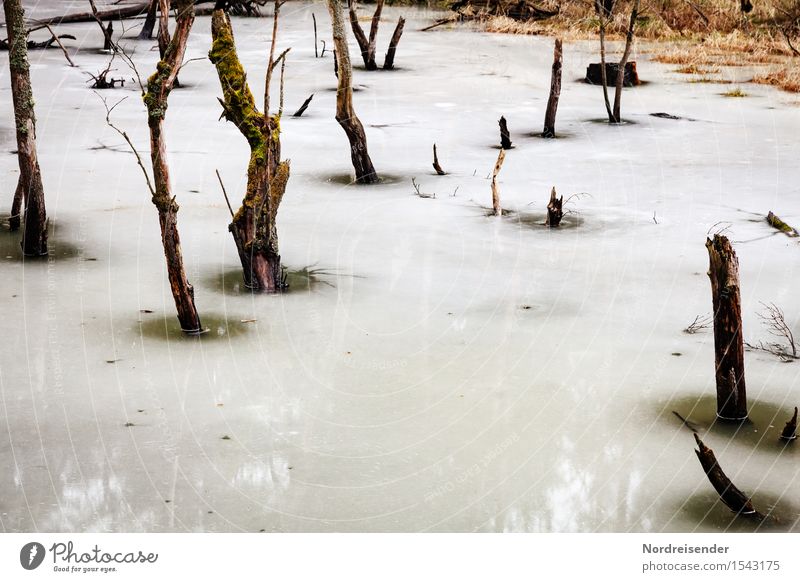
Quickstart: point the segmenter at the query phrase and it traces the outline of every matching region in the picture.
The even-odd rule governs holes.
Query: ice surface
[[[331,54],[314,59],[311,16],[315,12],[321,39],[330,36],[325,4],[291,2],[283,10],[279,48],[292,46],[286,70],[286,111],[291,114],[311,92],[316,95],[303,118],[283,118],[283,152],[293,171],[279,216],[281,251],[293,288],[281,297],[246,293],[215,168],[236,200],[244,189],[248,147],[234,126],[218,119],[220,87],[207,55],[210,17],[198,17],[191,36],[182,83],[170,99],[166,133],[186,266],[208,334],[198,339],[180,336],[167,281],[156,215],[139,170],[120,137],[105,125],[103,105],[85,81],[107,63],[96,24],[65,25],[78,69],[68,68],[59,50],[32,52],[40,154],[52,228],[50,259],[21,261],[17,233],[1,232],[0,529],[11,531],[702,531],[753,529],[720,506],[694,455],[692,435],[670,413],[674,409],[702,424],[713,417],[713,338],[681,333],[696,315],[712,311],[704,236],[724,222],[740,256],[745,333],[748,340],[770,339],[757,318],[761,300],[778,303],[797,330],[799,244],[769,228],[763,218],[770,209],[790,223],[800,223],[800,117],[791,96],[768,87],[745,85],[748,98],[723,98],[724,85],[689,84],[669,66],[648,61],[644,44],[635,56],[647,84],[623,93],[624,127],[596,122],[605,116],[600,89],[577,82],[596,53],[596,42],[568,42],[564,49],[564,81],[555,140],[539,139],[551,74],[552,39],[478,33],[466,27],[419,32],[436,14],[386,7],[378,43],[379,64],[399,13],[409,17],[392,72],[355,70],[356,108],[365,126],[373,160],[385,183],[372,187],[347,185],[350,167],[345,135],[334,120],[335,81]],[[733,437],[715,429],[704,437],[730,476],[764,511],[776,505],[781,530],[798,530],[798,445],[782,449],[776,436],[800,400],[799,363],[786,364],[767,354],[747,352],[747,383],[756,421]],[[233,18],[236,38],[256,95],[261,95],[272,19]],[[6,212],[18,178],[6,52],[0,60],[0,172]],[[129,70],[115,61],[126,88],[101,92],[116,108],[112,118],[147,153],[145,112]],[[515,212],[502,219],[486,216],[501,115],[507,117],[514,145],[499,176],[503,206]],[[551,186],[572,199],[563,228],[549,230],[542,225]],[[154,42],[125,41],[144,75],[154,69]],[[430,166],[434,141],[447,176],[437,177]],[[414,196],[411,177],[436,198]],[[693,120],[651,118],[655,111]]]

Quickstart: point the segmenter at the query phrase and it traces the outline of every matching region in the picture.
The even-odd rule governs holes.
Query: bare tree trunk
[[[281,291],[287,285],[283,282],[276,224],[277,211],[283,197],[289,176],[289,161],[280,161],[280,113],[273,117],[268,114],[271,70],[276,64],[272,49],[269,60],[265,96],[265,113],[259,112],[246,78],[246,74],[237,54],[230,19],[222,10],[215,10],[212,17],[212,48],[208,57],[216,67],[224,97],[221,101],[225,117],[236,125],[247,140],[251,150],[246,191],[242,204],[229,226],[238,250],[246,286],[252,289],[272,293]],[[275,24],[278,17],[279,6],[276,1]],[[277,30],[276,25],[273,31],[273,49]]]
[[[493,214],[499,217],[502,216],[502,212],[499,188],[497,182],[497,178],[504,161],[506,153],[506,149],[501,149],[492,173],[491,189],[492,193],[492,202]]]
[[[626,64],[630,55],[634,33],[636,19],[638,15],[640,0],[636,0],[631,12],[625,47],[622,57],[620,61],[616,79],[615,94],[613,110],[614,123],[621,123],[621,99],[624,81],[625,71]]]
[[[400,17],[390,40],[389,46],[385,58],[383,68],[386,70],[392,70],[394,67],[394,61],[397,47],[403,32],[405,21],[404,17]]]
[[[138,37],[139,40],[148,40],[152,39],[153,31],[155,26],[156,18],[159,2],[159,0],[150,0],[146,17],[142,28]]]
[[[188,282],[184,268],[177,224],[178,205],[172,194],[164,133],[164,120],[170,93],[184,57],[188,38],[194,19],[194,0],[176,0],[177,16],[175,34],[166,49],[164,57],[158,64],[156,71],[148,80],[144,101],[147,107],[150,133],[151,155],[155,191],[152,200],[158,211],[169,280],[182,330],[187,333],[199,333],[202,329],[195,305],[193,288]]]
[[[607,23],[606,17],[610,17],[611,9],[606,14],[606,10],[600,2],[596,0],[595,6],[599,16],[600,57],[601,61],[601,76],[604,100],[607,113],[610,123],[616,123],[611,106],[608,93],[608,83],[606,69],[605,30]]]
[[[12,93],[15,117],[18,158],[20,175],[12,207],[12,216],[19,216],[19,206],[24,200],[24,214],[21,250],[25,256],[38,256],[47,254],[47,220],[42,179],[37,156],[34,105],[27,51],[27,38],[22,5],[20,0],[3,0],[4,10],[9,36],[9,61]]]
[[[21,175],[18,180],[17,185],[12,203],[11,214],[8,221],[10,230],[14,231],[20,229],[22,205],[24,201],[24,187]]]
[[[352,69],[344,24],[344,19],[340,0],[326,0],[331,18],[333,31],[333,39],[337,57],[338,69],[338,82],[336,119],[345,132],[350,143],[352,163],[356,174],[356,182],[364,184],[377,182],[378,178],[368,152],[366,137],[363,127],[353,108]]]
[[[376,48],[377,36],[384,0],[377,0],[376,4],[376,8],[372,18],[369,37],[368,46],[369,63],[367,67],[368,70],[375,70],[378,68],[375,60],[376,54]]]
[[[555,138],[555,122],[561,88],[562,68],[562,43],[561,39],[555,39],[554,50],[554,56],[552,68],[550,92],[546,112],[542,136],[546,138]]]
[[[717,414],[720,419],[738,421],[746,419],[748,415],[746,398],[744,356],[738,264],[738,260],[730,242],[725,236],[715,234],[713,240],[708,239],[706,245],[709,255],[710,264],[708,273],[711,282],[713,305],[717,400]]]

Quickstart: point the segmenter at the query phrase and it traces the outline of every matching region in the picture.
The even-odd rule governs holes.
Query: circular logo
[[[45,549],[43,545],[37,542],[30,542],[23,546],[20,552],[20,562],[23,568],[27,570],[33,570],[40,566],[45,557]]]

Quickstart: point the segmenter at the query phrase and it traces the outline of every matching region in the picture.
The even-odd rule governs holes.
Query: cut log
[[[786,424],[783,430],[780,439],[787,441],[791,441],[797,438],[796,430],[797,432],[798,407],[795,407],[793,416]]]
[[[147,108],[154,182],[152,201],[158,212],[169,280],[182,330],[188,334],[197,334],[203,331],[194,300],[194,291],[187,279],[183,263],[179,234],[177,228],[177,214],[179,207],[172,193],[164,132],[165,113],[168,107],[168,98],[183,60],[189,35],[194,19],[194,2],[190,0],[177,0],[175,7],[177,12],[175,33],[168,46],[164,58],[159,62],[155,73],[149,77],[144,101]]]
[[[501,149],[492,173],[491,189],[492,193],[492,206],[494,215],[500,217],[502,214],[502,210],[500,200],[500,194],[497,182],[497,177],[504,162],[506,151],[505,149]]]
[[[439,163],[436,144],[434,142],[433,147],[433,165],[432,163],[434,169],[438,175],[445,175],[446,173],[441,167]]]
[[[397,47],[403,32],[405,21],[405,17],[400,17],[390,40],[389,46],[385,58],[383,68],[386,70],[392,70],[394,67],[394,61]]]
[[[711,283],[714,320],[714,331],[717,401],[717,416],[722,420],[743,421],[748,417],[746,397],[743,336],[742,330],[738,259],[729,240],[723,235],[715,234],[713,239],[707,239],[706,245],[709,255],[709,269],[708,273]]]
[[[12,228],[19,223],[20,205],[24,203],[24,214],[22,222],[22,251],[25,256],[39,256],[48,254],[47,235],[47,219],[43,186],[37,151],[34,102],[28,57],[26,28],[24,18],[24,11],[20,0],[4,0],[3,4],[8,31],[10,78],[16,130],[17,155],[20,172],[12,207]]]
[[[353,107],[352,69],[344,24],[343,11],[339,0],[327,0],[327,4],[332,21],[333,39],[336,51],[338,74],[337,105],[335,118],[344,131],[350,143],[351,159],[356,175],[356,182],[363,184],[375,183],[379,180],[368,152],[366,136],[364,129]]]
[[[546,138],[555,138],[555,123],[557,110],[561,89],[562,67],[562,43],[561,39],[555,39],[553,64],[552,67],[550,92],[547,105],[542,136]]]
[[[791,237],[796,237],[800,236],[800,233],[793,227],[787,224],[771,211],[770,210],[766,218],[768,224],[773,227]]]
[[[712,449],[706,446],[695,432],[694,437],[698,447],[695,452],[706,475],[722,501],[726,506],[739,516],[761,520],[765,517],[755,509],[749,497],[735,486],[720,467]]]
[[[510,149],[512,146],[510,135],[505,117],[501,116],[500,120],[499,120],[501,148],[505,150]]]
[[[314,94],[311,94],[303,103],[300,107],[293,115],[293,117],[301,117],[308,107],[313,98]]]
[[[98,11],[97,16],[101,21],[120,20],[139,16],[146,13],[149,8],[150,2],[143,2],[124,7]],[[49,25],[70,23],[91,22],[96,20],[94,12],[81,12],[49,18],[34,21],[39,24],[51,24]]]
[[[555,227],[559,226],[563,216],[563,196],[558,197],[554,186],[551,191],[551,194],[549,202],[547,206],[547,213],[546,226]]]
[[[641,83],[637,72],[636,61],[628,61],[625,65],[625,72],[622,84],[626,87],[633,87]],[[603,85],[602,74],[602,69],[600,63],[593,63],[588,66],[585,79],[587,83],[595,85]],[[614,63],[606,62],[606,79],[616,79],[619,68],[618,63]]]

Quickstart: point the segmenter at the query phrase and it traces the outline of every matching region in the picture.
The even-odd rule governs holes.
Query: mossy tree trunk
[[[166,49],[164,56],[158,63],[156,72],[148,79],[144,101],[147,107],[154,183],[154,192],[152,200],[158,211],[162,239],[167,265],[168,276],[181,327],[185,333],[199,333],[202,328],[195,304],[193,287],[189,283],[185,273],[177,224],[178,205],[172,193],[164,132],[164,122],[168,104],[168,99],[183,60],[189,35],[194,19],[194,0],[176,0],[177,15],[175,33]]]
[[[723,235],[715,234],[713,239],[707,239],[706,245],[709,255],[710,264],[708,273],[711,283],[713,306],[717,401],[717,416],[725,420],[744,420],[748,417],[747,409],[745,379],[743,335],[742,330],[738,259],[729,240]]]
[[[243,269],[245,284],[252,289],[267,292],[278,292],[284,288],[276,224],[277,212],[285,191],[290,171],[289,161],[280,161],[280,113],[274,116],[259,111],[247,81],[245,71],[238,58],[230,20],[224,10],[214,10],[212,18],[212,48],[208,57],[216,67],[224,97],[221,101],[226,119],[234,123],[248,142],[251,150],[247,176],[247,186],[244,198],[229,227],[236,244]],[[267,94],[265,96],[265,110],[269,107]],[[274,67],[275,63],[271,57],[268,67]]]
[[[15,119],[18,159],[20,174],[12,207],[12,227],[19,225],[20,207],[24,204],[24,213],[22,239],[22,252],[28,256],[47,255],[47,220],[42,179],[37,155],[34,104],[27,51],[27,38],[23,9],[20,0],[3,0],[4,9],[8,32],[10,76]]]
[[[345,132],[350,143],[352,163],[355,171],[357,182],[364,184],[377,182],[378,178],[368,152],[366,136],[362,125],[353,108],[352,69],[344,23],[343,11],[339,0],[326,0],[332,22],[333,38],[338,64],[338,79],[336,119]]]

